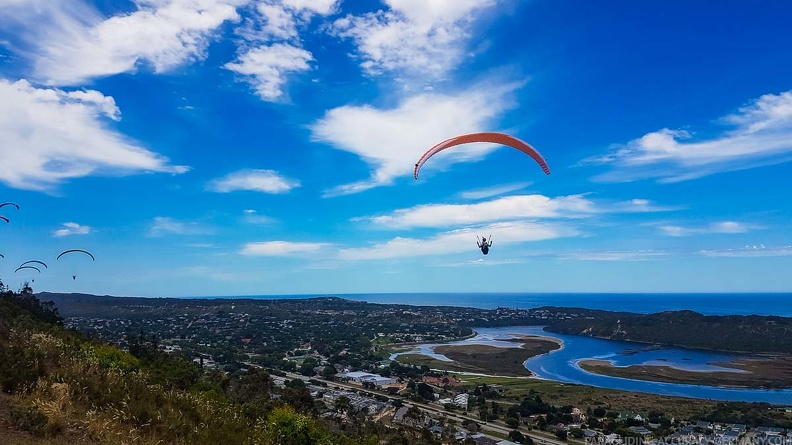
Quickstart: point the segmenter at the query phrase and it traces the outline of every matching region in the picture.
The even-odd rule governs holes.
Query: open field
[[[646,365],[635,365],[624,367],[613,366],[610,362],[599,360],[584,360],[579,363],[584,370],[598,374],[642,380],[715,386],[743,387],[754,388],[787,388],[792,387],[792,357],[759,357],[740,359],[736,361],[727,363],[716,363],[717,365],[741,370],[745,372],[711,371],[706,372],[682,370],[668,366]]]
[[[406,354],[398,357],[399,361],[416,365],[426,365],[433,369],[438,369],[450,371],[483,373],[488,375],[519,376],[527,377],[533,374],[522,365],[528,358],[558,349],[558,343],[538,338],[527,338],[519,341],[523,344],[518,348],[505,348],[486,345],[473,344],[469,345],[443,345],[435,347],[435,352],[444,355],[454,362],[448,362],[439,360],[419,354]]]
[[[590,406],[600,406],[615,410],[626,410],[639,412],[660,411],[667,415],[679,418],[693,418],[703,412],[712,410],[717,402],[708,400],[666,396],[599,388],[582,385],[568,384],[531,378],[493,377],[463,375],[458,377],[467,385],[473,386],[484,383],[489,384],[501,384],[504,388],[503,397],[499,401],[518,403],[526,397],[534,397],[538,395],[546,402],[559,405]]]

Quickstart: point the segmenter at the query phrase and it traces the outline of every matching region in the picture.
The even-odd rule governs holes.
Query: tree
[[[336,374],[336,368],[330,365],[326,365],[322,371],[322,375],[325,379],[330,380],[332,380]]]
[[[562,429],[558,429],[555,433],[556,436],[559,440],[566,441],[568,437],[567,431],[566,431]]]
[[[427,400],[433,400],[434,396],[433,397],[434,392],[432,388],[427,384],[423,382],[419,382],[416,387],[418,395],[423,398]]]
[[[516,430],[513,430],[509,432],[509,439],[514,442],[521,443],[527,443],[526,438],[520,431]]]

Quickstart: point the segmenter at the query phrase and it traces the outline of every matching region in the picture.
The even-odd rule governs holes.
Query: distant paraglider
[[[35,270],[40,273],[41,273],[41,270],[38,268],[34,266],[20,266],[13,272],[15,273],[19,271],[19,270],[30,269]]]
[[[95,257],[89,252],[85,250],[79,249],[70,249],[62,252],[57,256],[56,261],[58,260],[65,255],[75,253],[80,253],[84,254],[88,256],[93,260],[91,261],[95,261]],[[73,280],[76,280],[76,275],[72,275]]]
[[[7,223],[9,223],[9,219],[7,217],[1,216],[0,215],[0,219],[1,219]]]
[[[44,263],[44,262],[37,260],[30,260],[21,264],[20,267],[23,266],[33,263],[36,263],[44,266],[44,268],[48,268],[47,264]]]
[[[13,206],[18,210],[20,209],[19,205],[15,204],[17,203],[10,202],[7,202],[0,204],[0,208],[11,205],[12,206]]]
[[[70,249],[61,253],[57,256],[56,260],[58,260],[63,256],[70,253],[77,253],[77,252],[86,254],[87,255],[94,261],[95,261],[95,257],[89,252],[85,250],[79,249]]]

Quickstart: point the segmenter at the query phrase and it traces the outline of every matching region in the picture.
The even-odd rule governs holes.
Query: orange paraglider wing
[[[462,144],[477,142],[494,143],[509,146],[523,152],[535,160],[540,166],[546,175],[550,175],[550,170],[545,160],[537,150],[529,144],[517,138],[503,133],[491,132],[483,132],[481,133],[473,133],[450,138],[437,144],[424,153],[415,165],[414,172],[414,178],[417,179],[420,169],[426,161],[434,155],[446,149]]]

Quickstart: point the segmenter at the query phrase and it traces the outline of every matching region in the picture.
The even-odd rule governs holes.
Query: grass
[[[459,376],[470,388],[483,383],[503,385],[504,391],[501,400],[507,402],[518,403],[526,397],[534,397],[538,395],[547,403],[562,405],[571,405],[583,408],[602,406],[612,410],[620,411],[625,410],[638,412],[659,411],[678,418],[689,418],[714,408],[716,402],[707,400],[649,394],[599,388],[583,385],[568,384],[531,378],[523,378],[472,376]]]

